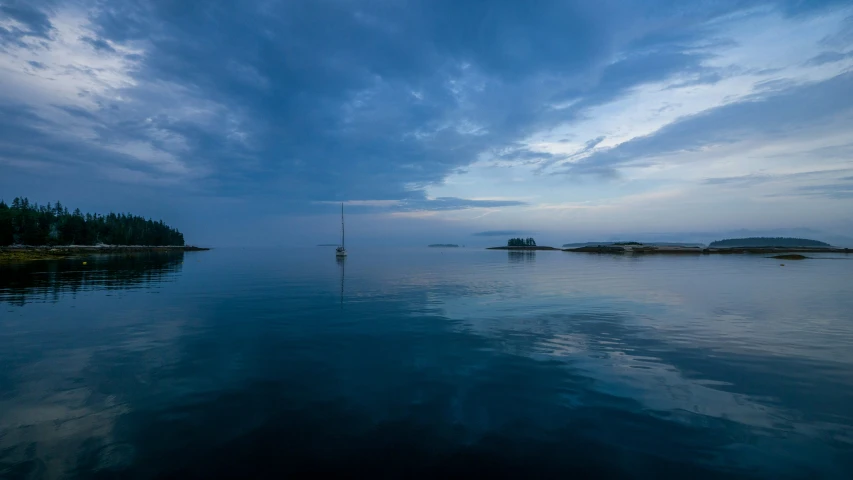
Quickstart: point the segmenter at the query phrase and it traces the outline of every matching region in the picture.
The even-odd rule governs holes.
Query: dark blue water
[[[336,261],[328,247],[287,251],[226,249],[184,254],[105,257],[0,267],[0,476],[4,478],[183,478],[316,476],[329,473],[349,477],[478,476],[529,478],[606,477],[633,478],[853,478],[853,259],[819,259],[783,262],[758,256],[662,256],[628,257],[547,252],[525,254],[468,249],[354,250],[344,264]]]

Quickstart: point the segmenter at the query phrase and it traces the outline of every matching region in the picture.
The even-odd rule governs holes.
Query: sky
[[[298,0],[182,1],[0,0],[0,198],[62,203],[89,212],[121,211],[161,219],[183,231],[189,243],[217,246],[311,244],[336,242],[341,201],[347,212],[348,244],[385,242],[482,244],[503,243],[507,235],[535,235],[539,244],[611,239],[710,240],[726,234],[801,233],[821,240],[853,236],[853,3],[833,1],[624,1]]]

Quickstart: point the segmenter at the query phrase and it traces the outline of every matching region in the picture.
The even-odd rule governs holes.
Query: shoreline
[[[759,254],[763,255],[770,254],[799,253],[841,253],[848,254],[853,253],[853,249],[849,248],[829,247],[822,248],[816,247],[737,247],[715,248],[687,247],[663,246],[588,246],[579,248],[561,249],[566,252],[587,253],[634,254],[693,254],[697,255],[710,254]]]
[[[42,260],[63,259],[81,255],[102,254],[114,254],[160,252],[172,252],[207,251],[211,248],[192,246],[151,246],[129,245],[98,245],[94,246],[84,245],[31,246],[21,245],[0,247],[0,262],[12,262]]]
[[[558,251],[580,253],[609,254],[627,254],[642,255],[649,254],[704,255],[713,254],[724,255],[741,254],[774,255],[800,253],[830,253],[853,254],[853,248],[845,247],[732,247],[714,248],[691,246],[620,245],[589,245],[575,248],[558,248],[547,246],[505,246],[487,247],[486,250],[529,251]]]

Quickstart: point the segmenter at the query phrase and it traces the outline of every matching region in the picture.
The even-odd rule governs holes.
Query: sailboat
[[[347,252],[345,248],[344,222],[343,203],[341,203],[341,217],[342,237],[342,241],[340,246],[336,248],[336,252],[335,253],[336,257],[347,257]]]

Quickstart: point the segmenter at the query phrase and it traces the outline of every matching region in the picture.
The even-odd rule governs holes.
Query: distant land
[[[503,250],[532,251],[558,250],[561,250],[558,248],[547,246],[499,246],[495,247],[487,247],[487,249],[492,250]]]
[[[837,247],[853,247],[853,231],[833,231],[808,228],[779,228],[775,229],[737,229],[713,231],[699,231],[647,232],[616,232],[600,239],[608,243],[622,241],[626,239],[643,243],[659,245],[666,243],[695,244],[699,243],[706,245],[715,240],[726,239],[761,237],[772,238],[781,237],[815,239],[825,242]],[[584,238],[571,237],[571,242],[586,242]]]
[[[508,239],[506,246],[490,247],[487,249],[498,250],[519,250],[523,251],[538,250],[560,250],[556,248],[548,246],[538,246],[535,239],[531,237],[523,238],[517,238]]]
[[[827,243],[815,240],[801,238],[781,237],[751,237],[749,238],[737,238],[715,241],[710,244],[708,248],[724,248],[747,247],[753,248],[768,247],[832,247]]]
[[[438,247],[451,248],[456,248],[460,246],[456,244],[431,244],[427,246],[430,247],[434,248]]]
[[[340,245],[338,244],[319,244],[316,246],[325,247],[333,247],[331,246],[337,247]]]
[[[732,254],[756,254],[806,252],[822,252],[851,253],[850,249],[834,247],[824,242],[801,238],[779,237],[754,237],[752,238],[739,238],[714,241],[708,247],[678,243],[665,245],[661,244],[643,244],[636,242],[616,242],[605,245],[592,243],[570,248],[566,248],[562,251],[587,253],[634,254]],[[773,258],[787,258],[787,256]]]
[[[583,242],[579,243],[570,243],[562,245],[563,248],[575,248],[593,246],[598,246],[627,245],[636,244],[652,246],[674,246],[697,247],[703,247],[706,245],[702,243],[672,242]]]

